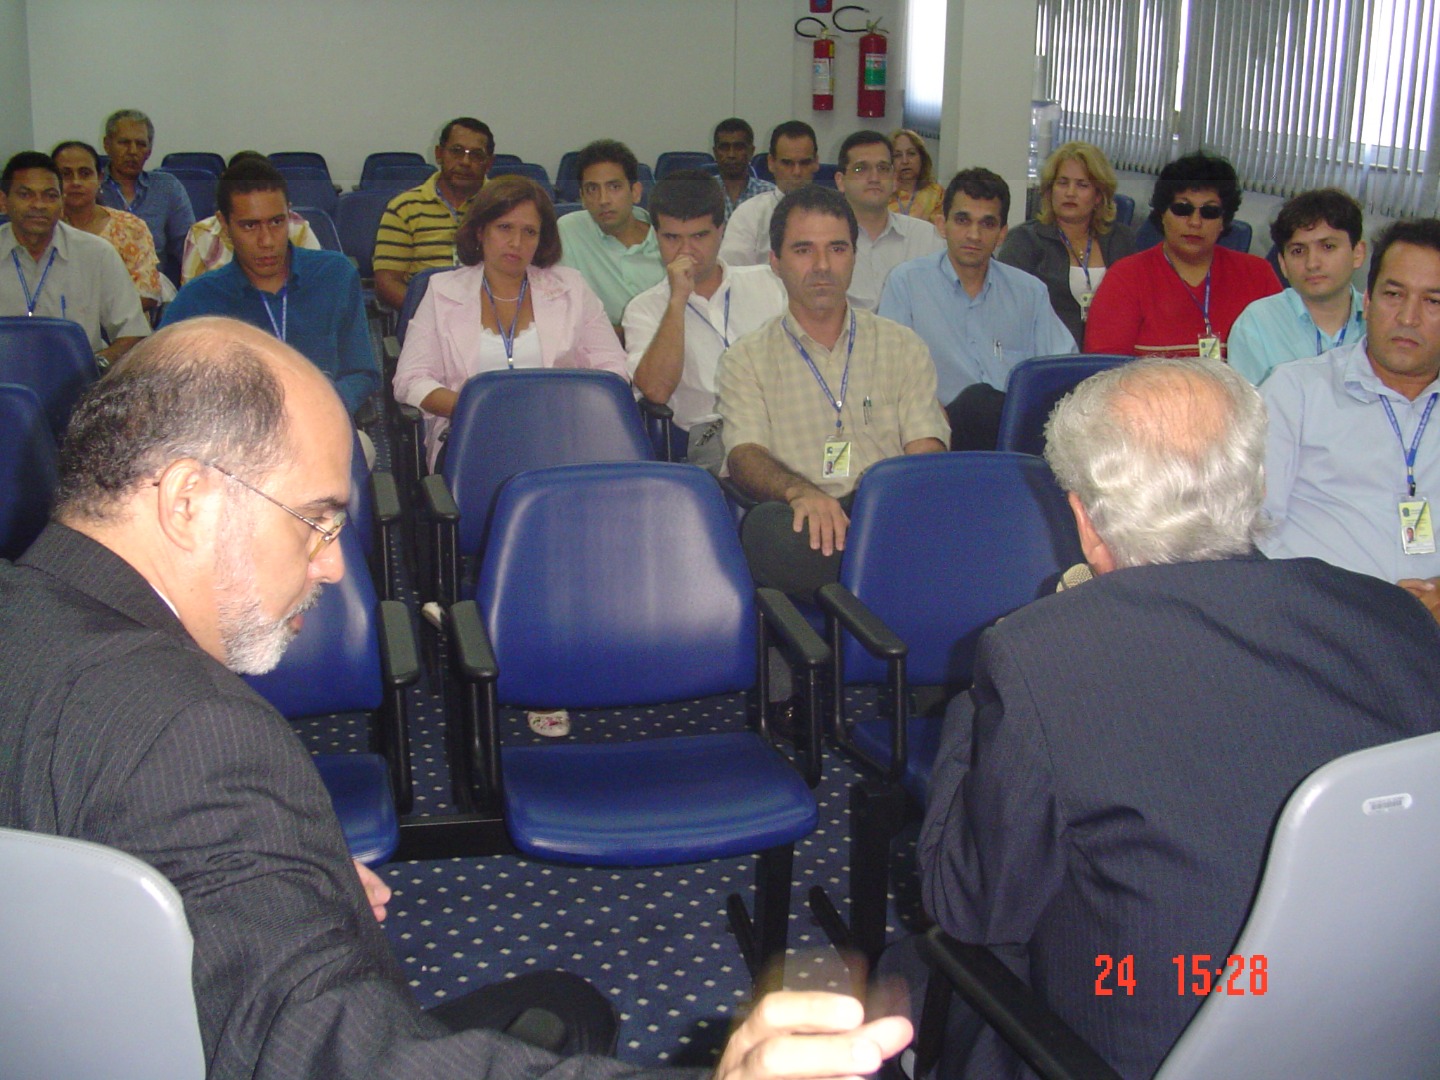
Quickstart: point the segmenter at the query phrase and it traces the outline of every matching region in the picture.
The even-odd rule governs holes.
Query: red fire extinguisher
[[[812,52],[812,108],[816,111],[830,111],[834,109],[834,94],[835,84],[834,71],[835,41],[828,36],[828,32],[822,30],[814,40]]]
[[[888,40],[878,28],[878,21],[866,24],[866,33],[859,41],[859,59],[857,97],[857,116],[865,118],[884,117],[886,110],[886,89]]]

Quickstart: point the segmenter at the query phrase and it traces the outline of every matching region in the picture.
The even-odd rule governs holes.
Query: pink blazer
[[[480,300],[483,267],[477,265],[434,276],[409,326],[393,382],[396,401],[417,406],[435,389],[444,388],[459,391],[467,379],[496,365],[481,363],[479,345],[482,322]],[[587,368],[611,371],[627,379],[626,355],[606,315],[602,303],[576,270],[559,266],[543,269],[531,266],[527,275],[544,367]],[[426,413],[426,438],[428,459],[432,470],[448,420]]]

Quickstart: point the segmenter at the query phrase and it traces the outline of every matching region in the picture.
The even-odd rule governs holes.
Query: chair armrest
[[[822,609],[833,616],[869,653],[877,658],[891,660],[903,658],[908,655],[908,645],[897,635],[857,597],[842,585],[832,583],[821,587],[815,594]]]
[[[719,482],[727,497],[742,509],[747,511],[759,504],[759,500],[752,497],[740,489],[730,477],[720,477]]]
[[[382,355],[387,368],[397,364],[401,349],[398,337],[392,334],[386,334],[382,340]]]
[[[380,635],[382,668],[386,684],[391,687],[408,686],[418,681],[420,673],[419,653],[409,609],[400,601],[389,600],[380,602],[379,631]]]
[[[371,474],[370,480],[376,519],[382,526],[388,526],[399,520],[401,513],[401,504],[396,479],[392,472],[378,471]]]
[[[1044,1080],[1121,1080],[1120,1075],[1041,1001],[1039,997],[987,947],[960,943],[936,926],[922,937],[919,948],[924,959]]]
[[[756,590],[756,602],[760,624],[758,665],[760,665],[758,688],[762,696],[759,705],[762,734],[769,736],[767,659],[765,646],[773,634],[782,653],[797,669],[797,684],[803,693],[803,712],[804,730],[798,733],[795,742],[801,764],[801,771],[808,786],[815,789],[821,778],[821,695],[819,690],[820,672],[830,658],[830,651],[821,638],[795,608],[790,598],[776,589],[763,587]]]
[[[453,523],[458,524],[460,514],[456,503],[446,484],[442,474],[434,473],[422,477],[421,488],[427,517],[437,522]]]
[[[654,402],[642,395],[637,399],[644,423],[652,442],[657,444],[660,457],[667,462],[673,461],[672,434],[673,411],[668,405]]]
[[[463,601],[450,606],[450,647],[455,653],[457,669],[466,679],[473,682],[489,682],[498,678],[498,665],[488,635],[478,614],[478,607],[474,601]]]
[[[779,646],[788,659],[799,667],[810,669],[821,667],[829,661],[830,651],[822,639],[798,611],[789,597],[777,589],[762,587],[756,590],[756,603],[764,619],[777,635]]]
[[[639,407],[648,419],[660,420],[673,420],[673,410],[666,404],[652,402],[647,398],[641,396],[638,400]]]

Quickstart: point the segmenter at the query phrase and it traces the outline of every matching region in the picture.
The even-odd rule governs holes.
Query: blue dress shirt
[[[290,273],[284,293],[284,339],[330,377],[351,415],[380,385],[379,369],[366,322],[358,273],[345,256],[337,252],[299,248],[289,245]],[[236,260],[187,283],[165,310],[162,326],[199,316],[217,315],[237,318],[274,334],[274,323],[282,323],[280,295],[261,292],[250,283]]]
[[[1076,342],[1050,306],[1046,286],[1035,276],[991,259],[983,288],[974,299],[966,292],[948,255],[945,250],[902,263],[889,273],[876,314],[913,328],[928,345],[937,369],[937,393],[942,404],[952,402],[967,386],[980,381],[1004,391],[1011,370],[1020,362],[1031,357],[1076,353]]]
[[[1337,335],[1326,335],[1315,323],[1299,294],[1291,287],[1281,293],[1254,301],[1238,317],[1232,327],[1226,350],[1229,364],[1258,387],[1275,367],[1286,361],[1318,355],[1344,344],[1356,342],[1365,332],[1362,295],[1352,286],[1352,309],[1350,319]]]
[[[119,186],[107,172],[99,189],[97,200],[100,205],[130,212],[140,217],[149,228],[163,265],[168,258],[177,268],[183,252],[184,240],[195,220],[189,197],[180,181],[168,173],[157,171],[142,171],[137,179],[135,198],[127,203]]]
[[[1264,504],[1274,529],[1259,545],[1267,555],[1278,558],[1312,556],[1338,566],[1391,581],[1440,575],[1440,554],[1405,555],[1403,549],[1397,502],[1406,489],[1405,457],[1432,394],[1440,390],[1438,379],[1412,401],[1384,385],[1373,371],[1363,338],[1322,355],[1288,362],[1274,369],[1260,390],[1271,414],[1266,463],[1267,496]],[[1440,411],[1437,407],[1419,444],[1415,471],[1418,496],[1431,498],[1432,521],[1440,494]],[[1380,400],[1389,399],[1402,434],[1398,439]]]

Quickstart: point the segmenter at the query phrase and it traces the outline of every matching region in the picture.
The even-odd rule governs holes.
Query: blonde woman
[[[912,130],[900,129],[891,135],[894,154],[896,190],[889,203],[890,211],[933,222],[940,211],[945,189],[935,181],[932,160],[922,137]]]

